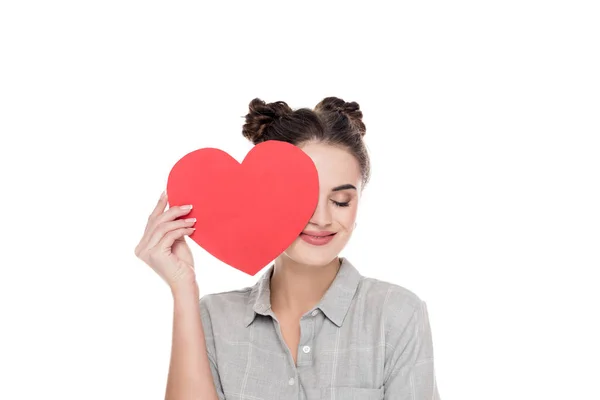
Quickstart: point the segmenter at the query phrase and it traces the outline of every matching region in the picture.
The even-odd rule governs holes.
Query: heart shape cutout
[[[197,218],[194,231],[189,237],[209,253],[223,262],[245,273],[253,276],[277,257],[297,238],[310,219],[317,205],[319,187],[317,170],[311,158],[299,148],[289,143],[271,140],[260,143],[252,148],[241,163],[224,151],[214,148],[203,148],[187,154],[174,165],[169,174],[167,185],[167,190],[170,206],[193,204],[192,210],[182,218]]]

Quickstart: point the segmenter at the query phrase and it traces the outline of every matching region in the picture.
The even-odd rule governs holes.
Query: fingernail
[[[184,222],[195,222],[196,220],[196,218],[189,218],[184,220],[186,221]]]
[[[185,205],[181,206],[181,209],[188,210],[186,209],[191,209],[192,207],[192,205]]]
[[[163,199],[166,195],[166,191],[163,191],[161,194],[160,199]]]

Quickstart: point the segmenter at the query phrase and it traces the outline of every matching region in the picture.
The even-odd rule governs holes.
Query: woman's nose
[[[332,219],[330,210],[327,203],[327,200],[320,200],[309,222],[320,227],[325,227],[331,224],[331,219]]]

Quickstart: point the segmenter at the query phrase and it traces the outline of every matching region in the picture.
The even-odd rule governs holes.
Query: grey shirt
[[[413,400],[439,400],[434,370],[433,347],[426,303],[412,292],[398,285],[362,276],[346,258],[342,258],[341,266],[333,282],[319,303],[300,318],[300,339],[296,365],[282,336],[278,320],[270,307],[270,280],[274,266],[270,266],[253,287],[203,296],[200,301],[203,326],[211,369],[220,399],[275,400],[315,400],[319,399],[354,400],[408,399]]]

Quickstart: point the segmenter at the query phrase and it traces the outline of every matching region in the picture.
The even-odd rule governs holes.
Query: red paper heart
[[[312,159],[296,146],[281,141],[265,141],[253,147],[241,164],[224,151],[212,148],[203,148],[187,154],[174,165],[168,177],[167,190],[170,206],[193,204],[192,211],[182,218],[197,218],[194,232],[189,237],[216,258],[237,269],[253,276],[277,257],[296,239],[311,217],[318,202],[318,174]]]

